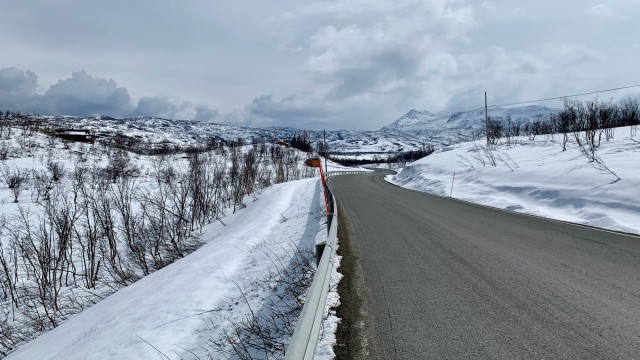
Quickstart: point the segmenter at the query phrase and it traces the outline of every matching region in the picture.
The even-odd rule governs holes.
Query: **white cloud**
[[[487,11],[492,12],[498,11],[496,6],[493,2],[489,1],[485,1],[481,3],[480,8]]]
[[[311,54],[308,60],[308,68],[312,71],[321,74],[325,80],[333,83],[333,87],[326,95],[327,100],[338,101],[356,97],[361,98],[383,96],[390,94],[406,98],[407,92],[422,88],[429,89],[422,82],[437,83],[444,77],[455,75],[457,71],[456,58],[449,53],[449,48],[467,42],[467,32],[475,26],[472,10],[468,7],[453,1],[421,1],[417,2],[405,1],[392,8],[393,2],[386,2],[385,13],[380,14],[370,21],[361,21],[341,27],[329,26],[319,29],[310,39]],[[420,89],[418,97],[425,91]]]
[[[527,11],[526,7],[520,6],[512,9],[511,12],[512,16],[517,17],[522,17],[526,15]]]
[[[608,18],[612,18],[614,17],[614,13],[612,9],[608,6],[603,4],[599,4],[593,6],[588,9],[588,14],[595,17]]]

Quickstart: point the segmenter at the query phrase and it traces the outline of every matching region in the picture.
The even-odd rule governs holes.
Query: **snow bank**
[[[526,138],[517,138],[516,144],[511,146],[499,145],[490,154],[482,149],[483,141],[463,143],[449,147],[413,163],[401,170],[397,175],[388,177],[389,181],[404,187],[443,196],[447,196],[503,209],[625,232],[640,233],[640,204],[637,199],[640,194],[640,144],[636,139],[629,137],[629,128],[620,128],[615,130],[617,139],[607,142],[603,139],[596,152],[612,172],[621,178],[618,182],[615,176],[590,162],[580,151],[576,143],[568,142],[566,151],[562,151],[559,135],[552,137],[539,137],[533,141]],[[491,165],[490,156],[495,158],[496,166]]]

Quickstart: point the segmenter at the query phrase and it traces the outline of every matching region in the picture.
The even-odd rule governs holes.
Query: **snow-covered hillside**
[[[435,115],[428,111],[420,111],[413,109],[404,115],[390,124],[381,128],[381,131],[389,131],[393,130],[409,132],[419,130],[426,130],[435,128],[437,131],[442,125],[442,119],[447,119],[443,117]]]
[[[488,115],[492,120],[506,123],[509,116],[512,122],[517,123],[526,123],[541,118],[548,118],[549,115],[557,113],[560,110],[556,109],[537,105],[531,105],[527,106],[510,108],[495,107],[488,110]],[[470,112],[454,114],[447,119],[445,126],[450,128],[473,129],[480,129],[484,126],[485,116],[484,110],[478,110]]]
[[[631,127],[615,129],[615,138],[607,142],[603,139],[595,154],[602,162],[591,161],[574,141],[570,141],[565,152],[561,150],[560,135],[540,136],[532,140],[521,137],[509,146],[503,142],[492,149],[487,147],[484,140],[462,143],[447,147],[404,168],[388,180],[404,187],[464,200],[518,212],[626,232],[640,233],[640,206],[638,200],[640,185],[640,140]]]
[[[279,328],[274,330],[276,352],[282,352],[303,298],[304,287],[289,288],[281,283],[305,284],[310,281],[313,270],[313,242],[324,220],[319,202],[318,171],[303,164],[310,154],[289,147],[260,142],[244,146],[219,144],[207,151],[153,155],[142,155],[98,141],[89,143],[62,140],[40,123],[18,122],[0,123],[0,356],[23,353],[25,344],[53,328],[68,326],[62,334],[75,342],[69,343],[59,339],[49,343],[46,355],[52,358],[84,358],[85,344],[95,351],[95,344],[104,340],[104,352],[96,358],[109,357],[106,350],[113,338],[125,345],[136,341],[117,337],[126,334],[125,329],[147,329],[135,333],[145,345],[148,337],[164,348],[173,355],[183,347],[205,354],[228,351],[231,345],[226,341],[219,342],[220,336],[249,325],[244,322],[256,307],[265,315],[277,307]],[[166,316],[187,316],[195,307],[202,311],[209,323],[196,344],[182,343],[178,335],[144,327],[151,321],[174,321]],[[134,358],[147,357],[142,350],[130,348],[116,358]],[[211,242],[206,257],[187,256],[201,246]],[[164,279],[165,270],[171,263],[181,271]],[[246,296],[246,301],[230,295],[235,288]],[[82,334],[94,343],[74,339],[71,334]],[[302,178],[313,178],[305,182],[290,182],[285,185],[269,186]],[[113,302],[91,311],[106,298]],[[127,286],[142,286],[137,296]],[[25,358],[44,358],[28,351]],[[184,296],[172,304],[168,298]],[[171,284],[174,276],[183,280]],[[161,278],[146,280],[150,274]],[[66,325],[79,317],[84,320]]]
[[[176,146],[185,147],[223,140],[228,142],[240,139],[245,143],[251,143],[255,138],[269,141],[280,140],[288,141],[295,135],[299,135],[305,130],[285,127],[276,127],[262,128],[224,125],[214,123],[143,117],[120,119],[108,117],[96,117],[82,118],[63,116],[45,116],[36,118],[56,128],[81,129],[92,131],[100,139],[108,139],[118,142],[155,147],[166,146]],[[427,111],[412,110],[390,124],[376,131],[356,130],[338,130],[322,131],[306,130],[310,140],[314,145],[326,138],[331,153],[336,155],[365,156],[388,154],[420,149],[424,144],[448,145],[476,138],[484,131],[484,111],[459,113],[449,116],[434,114]],[[541,106],[527,106],[512,108],[491,108],[489,114],[494,120],[505,121],[508,114],[514,122],[525,123],[556,112],[558,110]]]
[[[449,116],[434,114],[427,111],[412,110],[392,123],[380,129],[380,133],[388,137],[423,139],[423,143],[437,144],[446,146],[460,142],[478,138],[484,133],[485,119],[485,113],[483,109],[467,112],[462,112]],[[547,119],[550,114],[556,113],[560,110],[536,105],[511,108],[496,107],[488,109],[488,115],[491,120],[506,124],[509,120],[515,124],[525,124],[542,118]]]
[[[171,359],[226,358],[213,343],[222,336],[233,333],[233,326],[252,312],[263,315],[269,312],[269,301],[280,301],[278,292],[272,289],[267,275],[284,271],[294,264],[295,253],[312,249],[315,241],[326,236],[326,226],[323,215],[319,182],[317,178],[275,185],[247,201],[247,207],[202,229],[202,239],[207,244],[193,253],[117,292],[12,353],[7,359]]]

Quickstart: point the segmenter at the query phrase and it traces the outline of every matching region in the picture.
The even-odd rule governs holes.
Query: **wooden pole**
[[[325,201],[326,215],[330,214],[330,212],[327,195],[327,187],[326,183],[325,176],[322,170],[322,165],[320,157],[318,157],[318,161],[320,162],[318,165],[320,171],[321,183],[323,190],[324,197]],[[326,158],[325,161],[326,163]]]
[[[327,155],[326,138],[326,129],[323,129],[323,149],[325,161],[325,173],[327,173],[328,172],[327,167]]]
[[[487,92],[484,93],[485,97],[485,132],[487,141],[487,145],[491,144],[490,143],[489,138],[488,117],[487,96]]]
[[[452,193],[454,185],[455,177],[456,174],[454,170],[453,177],[451,187],[450,194],[450,198],[452,197]]]

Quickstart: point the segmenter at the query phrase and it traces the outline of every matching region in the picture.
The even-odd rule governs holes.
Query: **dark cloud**
[[[224,122],[255,126],[285,126],[303,129],[363,129],[370,128],[370,120],[377,117],[393,119],[396,115],[395,111],[386,105],[389,99],[384,99],[378,103],[371,103],[368,98],[354,97],[347,100],[328,101],[324,93],[302,93],[276,100],[272,94],[259,96],[242,110],[223,116]]]
[[[136,108],[133,112],[133,115],[138,116],[156,116],[167,117],[171,114],[174,114],[178,111],[177,106],[166,98],[160,97],[144,97],[139,100]]]
[[[309,124],[314,123],[321,123],[328,118],[332,117],[330,104],[321,105],[320,99],[314,99],[310,94],[301,94],[285,98],[280,101],[275,101],[273,95],[269,94],[258,97],[253,99],[252,103],[246,106],[245,110],[250,117],[249,120],[252,125],[269,124],[273,125],[277,124],[281,124],[285,126],[292,126]]]
[[[60,80],[49,88],[43,95],[38,97],[41,111],[47,113],[65,115],[88,116],[101,114],[115,116],[124,116],[130,114],[131,110],[131,99],[126,88],[118,86],[114,80],[93,77],[83,70],[73,73],[69,79]]]
[[[4,68],[0,69],[0,109],[9,109],[23,112],[29,109],[37,86],[37,75],[30,71],[23,71],[11,66],[11,68]]]
[[[202,105],[199,105],[195,107],[196,116],[193,119],[197,121],[204,121],[206,122],[215,120],[218,117],[219,113],[217,109],[210,108],[206,106]]]
[[[301,94],[276,101],[271,93],[254,98],[251,104],[246,105],[242,111],[238,111],[224,117],[225,122],[230,123],[239,123],[244,125],[257,126],[287,126],[301,128],[321,128],[323,123],[332,118],[332,114],[331,107],[327,104],[320,110],[321,99],[312,99],[311,95],[307,94]]]
[[[38,81],[37,75],[30,70],[24,71],[13,67],[0,69],[0,109],[51,115],[63,115],[82,116],[105,115],[117,117],[144,116],[152,116],[209,121],[217,117],[218,110],[202,105],[197,105],[184,101],[180,102],[164,97],[143,97],[137,101],[132,100],[127,89],[118,85],[114,80],[96,77],[91,75],[84,70],[72,73],[71,77],[60,80],[51,86],[42,94],[37,93]]]
[[[11,66],[10,68],[4,68],[0,69],[0,91],[7,93],[26,95],[30,95],[34,93],[36,89],[38,80],[37,75],[31,71],[23,71]]]

